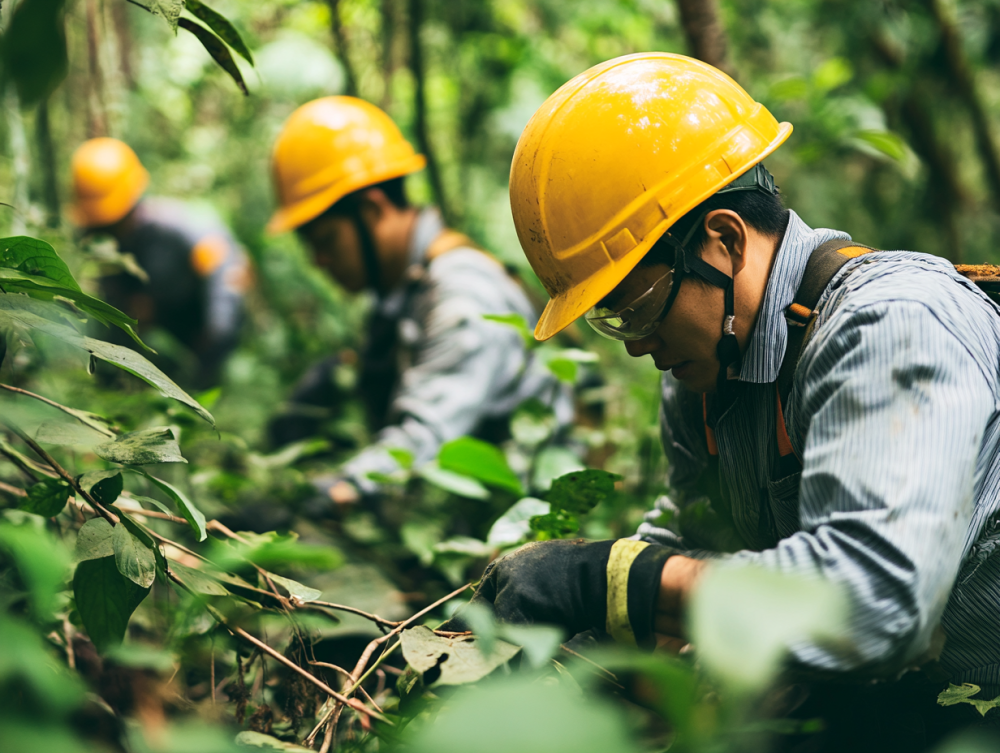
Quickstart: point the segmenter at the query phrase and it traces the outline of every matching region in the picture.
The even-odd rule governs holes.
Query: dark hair
[[[407,209],[410,205],[406,197],[404,177],[396,177],[383,182],[366,186],[345,196],[312,220],[301,226],[298,230],[304,230],[311,224],[328,217],[334,216],[341,217],[355,215],[362,194],[369,189],[376,188],[382,190],[393,205],[399,209]]]
[[[746,224],[758,232],[772,239],[779,239],[783,237],[789,221],[789,210],[784,207],[780,194],[776,195],[760,190],[753,190],[714,194],[680,218],[670,229],[672,236],[679,241],[685,238],[695,222],[699,224],[684,247],[692,252],[699,253],[707,238],[704,223],[704,214],[719,209],[725,209],[733,211],[741,217]]]

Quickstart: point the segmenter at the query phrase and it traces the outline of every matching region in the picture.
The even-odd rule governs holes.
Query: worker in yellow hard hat
[[[559,426],[566,427],[572,419],[572,397],[525,345],[516,329],[483,318],[492,314],[518,314],[533,325],[538,316],[520,286],[494,257],[476,247],[467,237],[445,227],[436,209],[415,207],[407,199],[403,178],[426,165],[384,111],[353,96],[332,96],[301,105],[287,120],[273,148],[272,170],[279,206],[267,226],[272,233],[294,230],[310,250],[316,263],[349,292],[371,291],[376,298],[360,360],[358,388],[376,437],[374,443],[317,484],[323,489],[323,502],[313,513],[334,512],[340,505],[378,496],[381,486],[371,478],[399,470],[398,449],[411,453],[416,468],[435,458],[443,443],[467,434],[498,442],[508,436],[509,417],[523,402],[535,398],[551,409]],[[292,406],[322,404],[331,391],[332,360],[310,372],[290,399]],[[278,441],[290,439],[287,422],[276,422]]]
[[[215,214],[176,200],[146,197],[149,175],[130,146],[114,138],[96,138],[83,143],[72,156],[72,174],[74,198],[71,214],[74,223],[88,235],[106,234],[117,240],[116,270],[101,277],[102,297],[139,321],[139,332],[148,338],[155,329],[169,337],[153,336],[162,364],[176,377],[202,388],[215,383],[226,358],[236,345],[243,314],[243,297],[250,280],[248,261],[232,235]]]
[[[1000,493],[1000,314],[984,292],[942,258],[904,251],[882,252],[854,243],[844,232],[812,228],[785,206],[764,161],[792,132],[724,73],[680,54],[644,53],[608,61],[577,76],[550,96],[525,127],[512,160],[510,191],[514,221],[524,252],[551,297],[534,332],[544,340],[582,316],[599,334],[622,341],[632,357],[650,356],[663,374],[661,423],[674,500],[663,498],[632,539],[594,542],[538,542],[490,565],[473,601],[491,605],[500,620],[558,623],[570,634],[592,628],[624,643],[678,648],[686,644],[686,607],[708,578],[732,568],[753,567],[813,581],[846,597],[845,628],[833,643],[802,635],[787,647],[791,667],[843,680],[864,680],[846,691],[817,687],[803,709],[830,722],[809,750],[896,750],[906,711],[921,721],[907,729],[912,750],[928,750],[942,732],[977,717],[935,704],[942,677],[983,686],[985,699],[998,694],[1000,655],[1000,560],[996,556]],[[935,659],[937,680],[911,675],[905,683],[876,684]]]

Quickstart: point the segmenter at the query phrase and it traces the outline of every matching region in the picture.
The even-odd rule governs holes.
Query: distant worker
[[[291,115],[277,139],[273,154],[273,176],[280,205],[266,229],[273,234],[294,229],[312,251],[315,262],[349,292],[372,291],[377,295],[360,361],[358,385],[372,429],[378,432],[374,444],[356,455],[322,486],[332,503],[350,503],[379,491],[369,473],[392,473],[400,467],[388,450],[403,449],[413,454],[416,467],[434,458],[443,443],[467,434],[494,441],[504,438],[511,414],[530,397],[552,407],[561,426],[570,424],[573,409],[571,395],[532,354],[514,328],[484,319],[488,314],[519,314],[532,326],[538,317],[523,290],[499,262],[462,235],[445,227],[436,209],[411,206],[406,197],[403,178],[426,165],[384,111],[360,99],[337,95],[308,102]],[[311,384],[312,391],[322,392],[322,384]]]
[[[72,220],[89,234],[106,233],[117,241],[120,254],[133,257],[140,270],[125,270],[101,278],[101,297],[139,321],[140,335],[158,326],[170,334],[198,360],[195,372],[186,380],[200,388],[215,384],[226,358],[236,345],[243,315],[243,297],[250,280],[249,263],[228,229],[211,213],[176,200],[143,197],[149,182],[149,174],[129,145],[110,137],[89,140],[79,147],[71,160],[75,201],[72,211]]]

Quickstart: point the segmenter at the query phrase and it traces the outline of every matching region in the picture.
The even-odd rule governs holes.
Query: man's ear
[[[736,212],[726,209],[720,209],[709,212],[704,221],[708,242],[716,246],[719,253],[728,256],[733,276],[741,271],[747,263],[747,252],[749,240],[749,230],[743,219]]]
[[[375,187],[364,190],[359,198],[358,207],[358,212],[361,218],[369,227],[373,227],[388,213],[395,207],[382,189]]]

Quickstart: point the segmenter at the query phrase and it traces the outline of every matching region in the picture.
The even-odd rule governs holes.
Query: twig
[[[324,737],[324,741],[320,749],[319,753],[328,753],[334,740],[338,723],[343,709],[343,705],[337,705],[335,713],[327,729]]]
[[[329,663],[314,660],[310,660],[308,663],[314,666],[318,666],[333,670],[353,681],[353,678],[349,672],[345,669],[336,665]],[[370,695],[365,691],[363,687],[359,687],[359,692],[363,694],[367,699],[375,708],[377,711],[382,712],[382,710]]]
[[[559,647],[566,653],[591,665],[607,675],[617,684],[618,680],[617,676],[609,670],[605,668],[583,655],[569,648],[564,644]]]
[[[18,487],[13,486],[4,482],[0,482],[0,491],[7,493],[13,496],[23,498],[28,496],[26,491]]]
[[[234,636],[242,639],[287,667],[318,687],[334,699],[349,706],[353,709],[392,726],[392,722],[379,713],[371,711],[360,702],[346,697],[331,688],[319,679],[299,666],[265,643],[256,638],[241,628],[229,625],[225,617],[216,609],[209,604],[205,604],[206,608],[216,621]],[[174,572],[168,572],[169,577],[182,588],[190,593],[194,593]]]
[[[79,421],[85,425],[105,435],[110,438],[114,438],[115,434],[109,430],[102,431],[90,423],[82,421],[76,411],[66,406],[64,406],[50,399],[23,389],[2,383],[0,383],[0,388],[8,391],[38,400],[59,410]]]
[[[392,621],[356,608],[344,605],[322,601],[311,601],[308,605],[328,608],[330,609],[352,613],[375,622],[381,626],[394,627],[399,625],[400,621]]]
[[[34,469],[30,468],[22,459],[15,454],[0,447],[0,454],[4,455],[16,467],[33,483],[35,483],[39,480]]]

